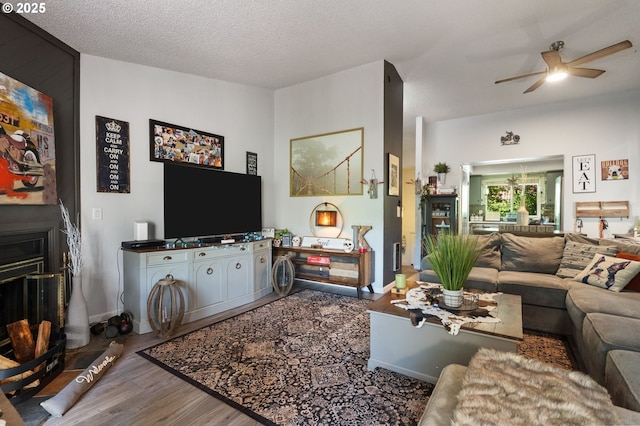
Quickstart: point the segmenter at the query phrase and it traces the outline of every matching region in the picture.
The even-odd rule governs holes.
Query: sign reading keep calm
[[[129,141],[129,123],[124,121],[117,120],[99,116],[96,116],[97,160],[97,192],[130,193],[130,174],[129,166],[130,162]]]

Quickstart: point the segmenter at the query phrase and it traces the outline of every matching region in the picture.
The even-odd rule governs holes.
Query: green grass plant
[[[438,276],[444,289],[451,290],[461,290],[477,260],[480,252],[476,238],[466,235],[456,235],[449,232],[441,232],[437,236],[429,235],[423,240],[424,247],[431,267]]]

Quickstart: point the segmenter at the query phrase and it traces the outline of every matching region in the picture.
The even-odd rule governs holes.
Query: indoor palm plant
[[[458,235],[448,232],[441,232],[437,236],[429,235],[423,240],[428,260],[432,268],[439,278],[443,287],[443,294],[445,306],[458,307],[462,304],[462,292],[463,286],[479,256],[479,249],[477,245],[477,239],[466,235]]]

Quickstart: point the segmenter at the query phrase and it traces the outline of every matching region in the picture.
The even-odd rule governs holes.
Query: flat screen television
[[[213,170],[183,165],[175,165],[165,162],[164,169],[164,239],[202,237],[214,237],[262,231],[262,218],[261,177],[259,176]]]

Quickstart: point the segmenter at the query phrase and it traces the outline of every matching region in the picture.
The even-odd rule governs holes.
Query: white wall
[[[640,101],[639,91],[580,100],[444,121],[427,124],[422,163],[425,173],[432,170],[435,162],[444,161],[452,165],[452,172],[446,177],[449,185],[460,185],[460,164],[501,159],[518,159],[551,155],[564,155],[564,166],[565,174],[562,230],[573,231],[575,220],[575,202],[588,201],[607,201],[630,200],[632,217],[628,219],[607,219],[611,233],[626,233],[640,214]],[[601,161],[629,159],[630,179],[622,181],[602,181],[599,169],[596,174],[596,192],[573,194],[571,181],[572,155],[595,154],[598,167]],[[499,139],[506,131],[512,131],[522,137],[518,145],[502,146]],[[585,219],[583,231],[591,237],[598,237],[598,219]]]
[[[163,164],[149,161],[149,118],[219,134],[225,137],[225,171],[245,173],[246,151],[256,152],[258,156],[258,173],[263,177],[263,220],[265,224],[275,222],[273,203],[268,201],[274,199],[273,91],[154,68],[126,63],[83,54],[81,58],[80,136],[81,140],[81,216],[84,250],[83,289],[88,302],[91,321],[97,321],[122,312],[119,295],[122,291],[122,255],[120,251],[121,241],[134,240],[133,225],[135,220],[149,221],[155,225],[155,238],[163,238]],[[127,121],[130,126],[130,194],[100,193],[96,192],[96,144],[95,115]],[[212,198],[212,208],[229,208],[215,199],[215,190],[209,194],[203,187],[203,193]],[[92,220],[92,208],[102,208],[103,220]]]
[[[379,61],[279,90],[275,94],[275,180],[278,188],[271,201],[275,208],[275,219],[273,223],[264,223],[277,228],[287,228],[295,235],[305,236],[312,235],[309,225],[309,215],[316,205],[326,201],[337,205],[343,214],[345,223],[341,237],[353,238],[352,225],[370,225],[374,228],[364,236],[376,253],[374,290],[382,291],[383,197],[371,200],[368,195],[331,197],[289,197],[289,174],[290,139],[360,127],[364,127],[364,179],[370,179],[372,168],[381,182],[385,179],[383,147],[383,97],[384,61]],[[380,195],[386,186],[380,185]]]

